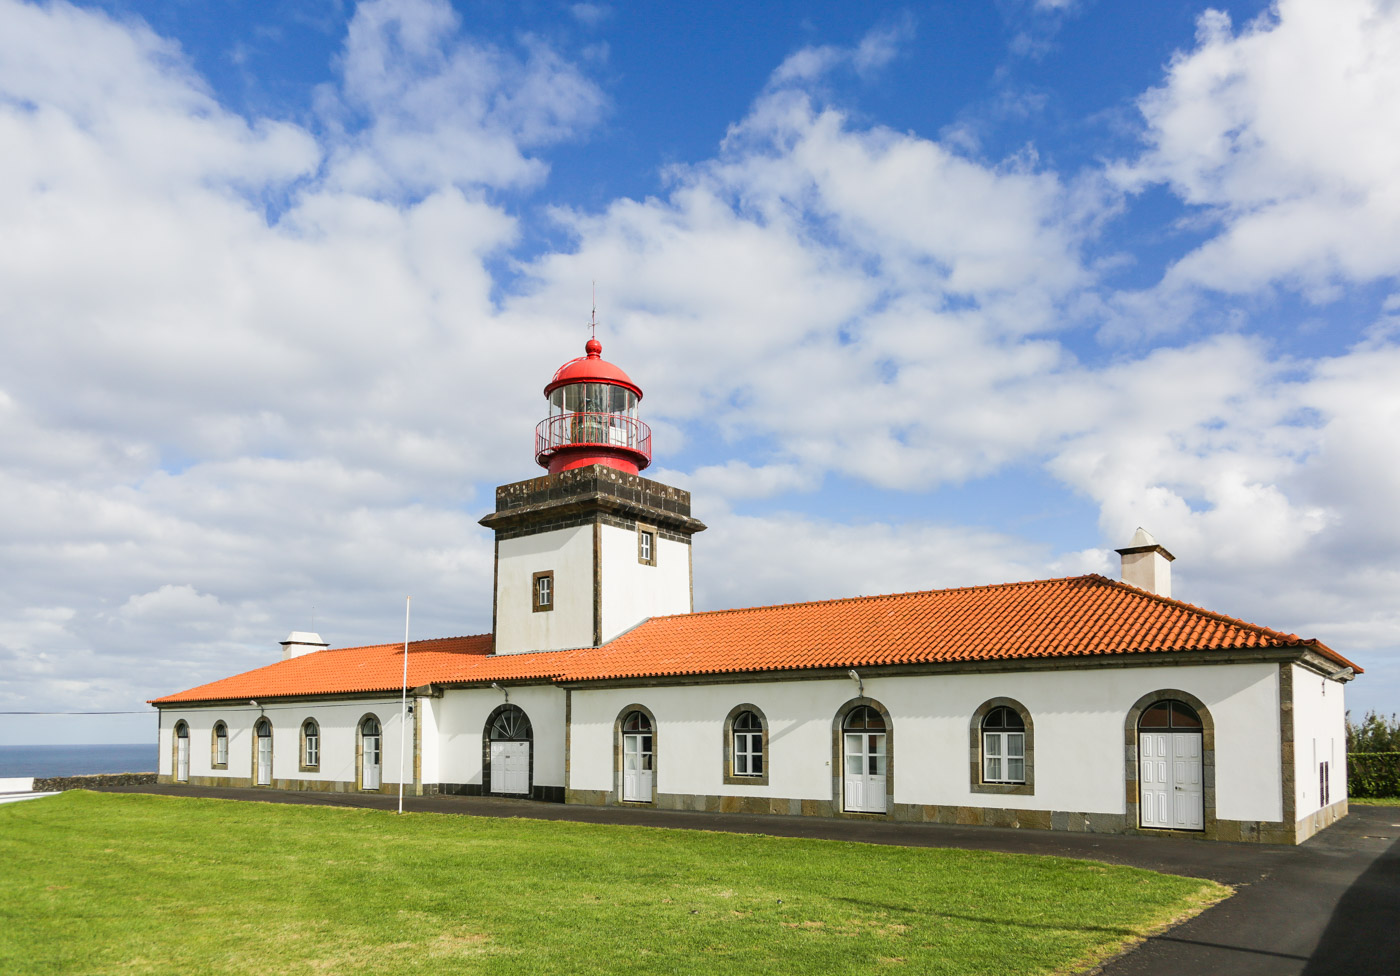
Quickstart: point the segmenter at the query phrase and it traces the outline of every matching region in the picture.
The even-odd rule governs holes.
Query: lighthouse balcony
[[[536,456],[538,464],[552,468],[551,459],[562,451],[568,453],[587,453],[575,449],[592,449],[600,455],[607,456],[616,452],[633,455],[639,469],[646,467],[652,459],[651,430],[647,424],[633,417],[611,413],[578,412],[552,416],[536,425]]]

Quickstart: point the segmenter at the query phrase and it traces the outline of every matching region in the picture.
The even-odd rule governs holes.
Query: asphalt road
[[[404,798],[405,810],[483,816],[516,817],[810,837],[907,846],[949,847],[1084,858],[1210,879],[1233,886],[1237,894],[1191,920],[1109,962],[1101,971],[1106,976],[1242,976],[1285,974],[1356,976],[1400,976],[1400,807],[1352,806],[1348,817],[1296,847],[1028,830],[574,806],[495,798],[444,796]],[[107,788],[113,792],[139,792],[275,802],[396,809],[397,797],[150,785]]]

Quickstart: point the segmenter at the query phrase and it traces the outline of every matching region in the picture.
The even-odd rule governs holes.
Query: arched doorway
[[[486,775],[488,790],[491,794],[529,795],[531,791],[533,729],[528,717],[520,707],[507,704],[496,709],[489,718],[487,724],[487,756],[488,764]]]
[[[1137,723],[1139,806],[1139,826],[1152,829],[1204,830],[1204,802],[1205,790],[1203,724],[1201,717],[1191,705],[1176,699],[1163,699],[1144,709]]]
[[[175,743],[176,747],[175,764],[175,778],[177,782],[189,782],[189,726],[183,721],[179,721],[175,727]]]
[[[382,733],[380,724],[375,716],[371,715],[364,718],[360,724],[360,768],[361,790],[380,790],[382,781]]]
[[[625,715],[621,728],[622,744],[622,800],[627,801],[650,802],[654,799],[654,765],[653,724],[650,716],[639,710],[632,710]]]
[[[272,727],[270,721],[262,717],[255,725],[255,784],[259,786],[270,786],[272,781],[273,749]]]
[[[847,812],[886,813],[888,755],[887,742],[888,730],[887,723],[879,711],[867,705],[860,705],[848,711],[842,723],[843,757],[843,809]]]

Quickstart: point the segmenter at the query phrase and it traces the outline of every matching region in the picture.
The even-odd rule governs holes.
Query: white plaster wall
[[[685,613],[692,611],[690,547],[682,543],[657,537],[655,566],[639,562],[637,531],[605,525],[601,527],[602,577],[602,637],[607,641],[649,617]]]
[[[1330,803],[1346,798],[1345,703],[1345,684],[1325,679],[1316,673],[1296,665],[1291,665],[1293,671],[1295,796],[1296,809],[1292,818],[1296,820],[1321,809],[1320,763],[1329,761]]]
[[[1216,723],[1217,815],[1223,818],[1278,821],[1282,814],[1276,665],[1259,664],[1204,667],[1128,668],[996,674],[872,678],[865,681],[865,694],[882,702],[894,721],[895,802],[1119,813],[1125,812],[1124,725],[1127,711],[1142,695],[1165,688],[1181,688],[1205,702]],[[573,691],[571,788],[615,791],[612,735],[619,712],[633,702],[647,706],[657,718],[656,789],[663,793],[779,796],[806,799],[832,799],[832,720],[837,709],[857,694],[855,682],[846,679]],[[986,700],[998,696],[1017,699],[1030,711],[1034,725],[1035,792],[1032,796],[975,793],[970,789],[969,726],[973,712]],[[762,710],[769,723],[769,786],[723,784],[723,720],[733,706],[748,702]]]
[[[500,542],[497,557],[496,654],[590,646],[593,642],[593,554],[592,525],[551,531]],[[554,574],[554,610],[536,613],[532,608],[533,574],[552,570]]]
[[[437,782],[456,784],[482,784],[482,738],[488,716],[506,701],[500,691],[486,689],[448,689],[435,703],[440,751]],[[530,719],[534,737],[534,785],[563,787],[564,783],[564,727],[565,691],[551,685],[510,686],[510,703],[521,708]]]
[[[161,773],[171,774],[173,725],[182,718],[191,727],[190,775],[251,778],[253,765],[253,727],[261,715],[267,718],[273,726],[273,778],[354,782],[358,722],[371,712],[379,719],[382,731],[382,779],[385,785],[399,783],[400,729],[400,700],[368,699],[351,701],[279,703],[267,704],[263,708],[218,706],[161,710]],[[321,733],[319,770],[300,771],[300,728],[307,718],[315,718]],[[212,768],[210,742],[215,721],[223,720],[229,729],[228,769]],[[404,753],[405,782],[412,783],[412,715],[408,717],[409,738]]]
[[[250,777],[251,773],[251,752],[252,722],[256,720],[257,710],[251,709],[253,718],[239,717],[249,710],[248,709],[216,708],[162,709],[159,715],[159,761],[158,772],[162,775],[174,775],[174,753],[173,749],[174,727],[181,719],[190,726],[190,776]],[[214,768],[212,764],[213,750],[212,732],[215,722],[224,720],[229,735],[227,768]]]
[[[413,700],[420,713],[421,731],[420,735],[421,779],[422,783],[436,783],[441,781],[439,776],[440,758],[440,735],[438,727],[438,699],[428,698],[418,698]]]

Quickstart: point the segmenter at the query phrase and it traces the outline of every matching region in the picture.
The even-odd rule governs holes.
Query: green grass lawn
[[[1352,797],[1348,797],[1348,803],[1352,805],[1370,805],[1393,806],[1400,806],[1400,796],[1392,797],[1368,797],[1364,798]]]
[[[769,974],[908,973],[1013,974],[1075,971],[1229,894],[1214,883],[1083,861],[704,832],[422,814],[77,791],[0,807],[0,973],[344,974],[348,973]]]

